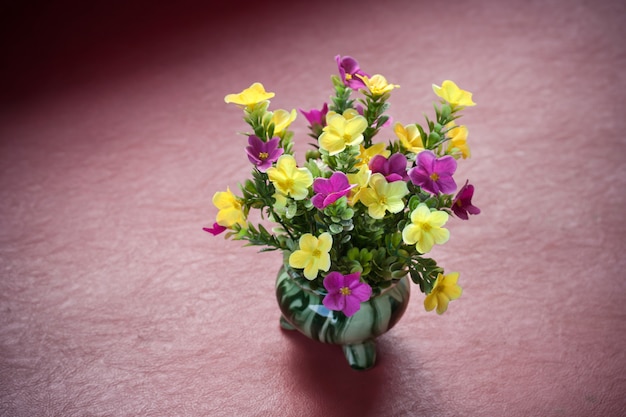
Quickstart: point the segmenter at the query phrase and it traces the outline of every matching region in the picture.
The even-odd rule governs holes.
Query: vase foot
[[[365,370],[369,369],[375,365],[376,357],[376,348],[374,340],[367,340],[358,344],[342,345],[343,352],[350,366],[356,370]]]
[[[280,320],[279,320],[281,328],[285,330],[295,330],[295,327],[284,318],[285,317],[281,315]]]

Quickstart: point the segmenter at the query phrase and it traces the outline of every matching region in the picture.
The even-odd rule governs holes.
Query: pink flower
[[[256,166],[260,172],[264,172],[284,153],[283,149],[279,147],[280,138],[276,137],[266,142],[264,142],[258,137],[254,135],[250,135],[248,140],[249,146],[246,147],[246,151],[250,162]]]
[[[349,193],[352,188],[356,186],[350,184],[346,175],[342,172],[334,172],[330,178],[316,178],[313,184],[313,191],[316,193],[311,199],[312,204],[319,209],[323,209]]]
[[[342,80],[346,86],[355,90],[361,88],[365,88],[365,83],[358,77],[356,75],[366,76],[369,77],[369,75],[362,71],[359,66],[358,62],[353,58],[349,56],[344,56],[343,58],[339,55],[335,57]]]
[[[457,186],[452,176],[456,170],[457,164],[455,159],[449,155],[438,158],[432,151],[426,150],[419,153],[416,160],[417,165],[408,172],[409,177],[414,184],[433,194],[437,194],[441,193],[448,194],[452,193],[456,190]]]
[[[214,223],[212,228],[203,228],[203,230],[215,236],[220,234],[226,230],[227,228],[218,224],[219,223]]]
[[[372,293],[372,288],[367,284],[360,281],[360,272],[353,273],[345,276],[338,272],[334,271],[326,276],[323,282],[324,286],[328,292],[323,301],[324,306],[331,310],[342,311],[345,315],[349,317],[355,314],[360,308],[362,302],[369,300]]]
[[[313,109],[307,112],[301,109],[299,110],[305,117],[309,123],[309,127],[312,132],[314,137],[318,137],[322,133],[323,129],[326,125],[326,116],[328,112],[328,104],[325,102],[321,110]]]
[[[406,169],[407,165],[407,160],[404,154],[396,153],[387,158],[382,155],[376,155],[369,161],[369,167],[372,173],[379,173],[383,175],[388,182],[392,182],[402,180],[406,180],[408,177]]]
[[[472,204],[471,200],[473,196],[474,190],[474,186],[470,184],[469,185],[467,180],[465,184],[460,190],[455,198],[452,203],[452,209],[456,216],[464,220],[468,220],[468,214],[476,215],[480,213],[480,209]]]
[[[319,125],[323,127],[326,125],[326,115],[328,112],[328,104],[325,102],[321,110],[313,109],[308,112],[304,111],[305,110],[300,109],[300,111],[305,117],[311,126]]]

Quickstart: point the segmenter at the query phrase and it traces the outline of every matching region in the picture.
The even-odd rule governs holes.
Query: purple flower
[[[307,112],[301,109],[299,110],[305,117],[309,123],[310,130],[311,130],[314,137],[318,137],[322,133],[323,129],[326,125],[326,116],[328,112],[328,104],[325,102],[321,110],[313,109],[311,111]]]
[[[472,204],[471,200],[473,196],[474,190],[474,186],[470,184],[466,181],[465,185],[462,187],[455,198],[452,203],[452,209],[455,215],[461,219],[468,220],[468,214],[476,215],[480,213],[480,209]]]
[[[372,173],[379,173],[386,177],[387,182],[392,182],[402,180],[406,180],[408,177],[406,169],[407,165],[407,160],[404,154],[396,153],[389,157],[388,159],[381,155],[376,155],[369,161],[369,167]]]
[[[260,138],[254,135],[250,135],[248,140],[249,146],[246,147],[246,151],[249,159],[261,172],[265,172],[283,153],[283,149],[279,147],[280,138],[277,137],[273,138],[267,142],[263,142]]]
[[[368,76],[369,78],[369,75],[361,70],[357,61],[353,58],[349,56],[344,56],[343,58],[339,55],[335,57],[342,80],[346,86],[355,90],[361,88],[365,88],[365,83],[358,77],[355,75]]]
[[[227,228],[218,224],[219,223],[214,223],[212,228],[203,228],[203,230],[207,232],[212,234],[212,235],[216,236],[220,234],[226,230]]]
[[[311,126],[319,125],[323,127],[326,126],[326,115],[328,112],[328,104],[325,102],[321,110],[312,109],[311,111],[307,112],[301,109],[300,111],[305,117]]]
[[[323,281],[323,285],[327,289],[328,293],[323,300],[324,306],[331,310],[342,311],[345,315],[349,317],[355,314],[360,308],[362,302],[369,300],[372,293],[372,289],[368,284],[360,282],[360,272],[353,273],[345,276],[335,271],[328,274]]]
[[[346,175],[342,172],[334,172],[330,178],[316,178],[313,184],[313,191],[316,193],[311,199],[312,204],[319,209],[323,209],[336,201],[340,198],[347,195],[354,186],[350,184]]]
[[[414,184],[433,194],[438,194],[440,193],[449,194],[453,192],[458,188],[452,176],[456,169],[457,165],[456,161],[452,156],[446,155],[438,159],[432,151],[426,150],[419,153],[416,160],[417,165],[408,172],[409,177]]]

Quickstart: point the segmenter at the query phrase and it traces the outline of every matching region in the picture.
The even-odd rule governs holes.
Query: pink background
[[[625,237],[626,176],[623,101],[626,85],[626,6],[620,1],[369,1],[322,2],[296,6],[290,2],[202,6],[189,0],[167,8],[139,2],[116,6],[80,2],[4,7],[0,131],[0,415],[5,416],[613,416],[626,414],[626,322]],[[318,108],[329,96],[335,54],[353,55],[369,73],[381,73],[402,87],[393,93],[390,114],[404,124],[423,120],[422,113],[432,114],[432,84],[450,78],[473,93],[478,106],[465,112],[473,158],[462,162],[457,178],[469,178],[476,187],[475,203],[484,212],[467,222],[450,221],[451,241],[433,253],[448,271],[460,271],[464,293],[443,316],[425,312],[418,288],[400,325],[379,339],[377,367],[362,374],[349,369],[339,348],[280,331],[273,284],[280,257],[201,232],[214,221],[213,193],[244,180],[251,169],[243,151],[241,112],[222,98],[259,80],[276,95],[271,108]],[[303,116],[294,123],[299,152],[309,143]]]

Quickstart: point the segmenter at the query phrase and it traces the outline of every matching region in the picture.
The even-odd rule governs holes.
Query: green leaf
[[[343,227],[342,226],[335,223],[329,225],[329,230],[331,234],[335,235],[340,233],[343,231]]]

